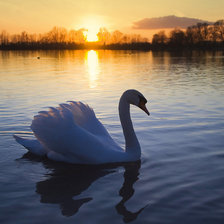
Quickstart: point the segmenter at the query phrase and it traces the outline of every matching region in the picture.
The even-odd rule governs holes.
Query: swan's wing
[[[105,136],[110,137],[109,133],[107,131],[100,121],[97,119],[95,114],[92,108],[88,106],[88,105],[81,102],[69,101],[69,104],[60,104],[60,107],[56,109],[60,111],[61,111],[66,108],[67,109],[73,114],[73,117],[75,124],[93,134],[93,135],[100,136]]]
[[[96,117],[95,114],[91,108],[81,103],[72,102],[69,104],[62,104],[57,108],[52,108],[48,111],[42,111],[33,119],[31,127],[36,137],[43,146],[49,151],[49,155],[52,159],[69,162],[84,162],[86,163],[94,161],[96,162],[106,157],[103,156],[108,156],[108,150],[110,151],[111,147],[116,148],[118,147],[101,123]]]

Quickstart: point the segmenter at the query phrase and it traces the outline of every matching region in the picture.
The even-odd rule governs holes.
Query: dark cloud
[[[213,24],[213,22],[192,18],[184,17],[170,16],[166,16],[164,17],[150,18],[146,18],[139,21],[133,23],[133,28],[136,29],[157,29],[176,28],[174,27],[182,28],[186,28],[189,26],[195,25],[198,23],[204,23]]]

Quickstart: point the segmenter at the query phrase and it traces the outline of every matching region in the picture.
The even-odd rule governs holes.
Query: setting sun
[[[87,30],[85,31],[84,32],[85,37],[86,35],[86,40],[89,42],[99,41],[98,40],[97,32],[98,33],[100,29],[100,28],[106,26],[105,21],[104,21],[99,18],[94,16],[95,17],[89,17],[84,19],[82,24],[81,26]]]
[[[84,34],[86,37],[87,42],[93,42],[98,41],[98,37],[97,36],[98,30],[95,30],[95,28],[91,28],[87,29],[85,32],[84,30]]]

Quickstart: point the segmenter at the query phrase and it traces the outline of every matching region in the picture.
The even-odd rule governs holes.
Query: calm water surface
[[[22,51],[12,52],[0,52],[0,202],[0,223],[36,223],[83,223],[87,224],[114,223],[118,224],[127,222],[136,223],[192,223],[215,224],[224,222],[224,53],[198,52],[174,54],[168,53],[109,51],[39,51],[30,52]],[[142,161],[138,163],[96,167],[68,165],[50,162],[45,158],[39,158],[28,154],[24,148],[15,142],[12,136],[15,133],[32,138],[32,133],[29,127],[33,116],[39,111],[69,100],[80,100],[89,104],[117,142],[124,146],[124,141],[118,116],[117,106],[119,98],[123,91],[130,88],[139,89],[149,101],[148,107],[151,114],[150,118],[137,108],[131,107],[133,123],[142,148]]]

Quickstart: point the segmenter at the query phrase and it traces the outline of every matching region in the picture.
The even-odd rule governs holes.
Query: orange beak
[[[139,103],[139,108],[141,108],[149,117],[150,114],[147,108],[146,109],[146,105],[142,102]]]

